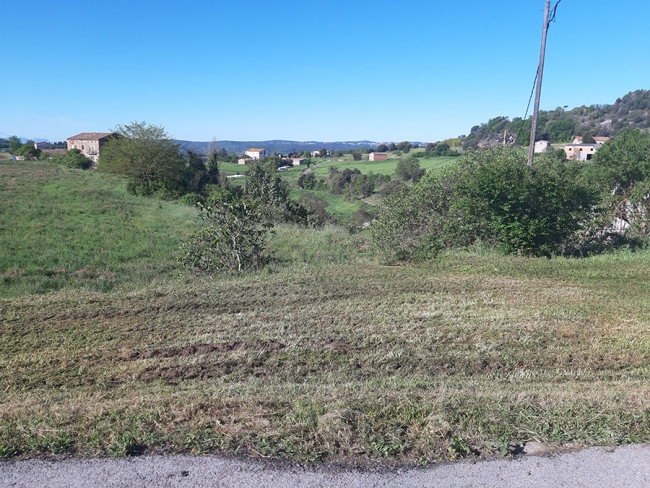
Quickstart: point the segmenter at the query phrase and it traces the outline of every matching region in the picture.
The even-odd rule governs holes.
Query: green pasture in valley
[[[394,175],[399,159],[400,158],[392,158],[385,161],[346,161],[340,162],[335,157],[317,166],[313,171],[318,175],[328,175],[330,167],[335,166],[341,171],[347,168],[352,169],[359,169],[361,173],[366,174],[372,171],[374,174],[380,173],[384,175]],[[455,159],[450,157],[441,157],[437,158],[426,159],[424,158],[420,159],[420,166],[428,170],[434,168],[442,167]]]

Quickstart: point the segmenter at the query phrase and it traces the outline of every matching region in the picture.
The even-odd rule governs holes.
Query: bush
[[[83,155],[79,149],[74,148],[69,150],[63,155],[54,157],[52,162],[66,166],[70,168],[79,169],[83,169],[85,170],[91,168],[94,162],[84,155]]]
[[[404,158],[400,159],[398,163],[396,168],[395,173],[398,177],[404,181],[411,180],[416,173],[420,168],[419,160],[415,156],[411,155]],[[420,177],[422,176],[418,173],[417,173]]]
[[[432,174],[427,174],[411,189],[404,189],[387,198],[380,208],[379,216],[373,226],[374,242],[388,261],[423,258],[434,255],[441,249],[470,246],[478,240],[496,247],[506,253],[549,256],[566,250],[566,243],[581,230],[584,223],[592,218],[599,200],[598,188],[585,182],[580,177],[580,166],[562,163],[551,157],[540,157],[532,168],[527,166],[525,154],[506,148],[500,147],[468,154],[454,165]]]
[[[270,257],[264,253],[268,243],[273,234],[273,224],[266,221],[259,203],[249,199],[228,198],[219,196],[214,199],[209,206],[199,206],[201,215],[207,226],[183,243],[179,260],[188,267],[203,271],[217,271],[221,270],[243,272],[263,267],[269,262]]]
[[[316,186],[316,177],[314,173],[310,171],[311,172],[303,172],[299,177],[297,183],[299,188],[311,190]]]

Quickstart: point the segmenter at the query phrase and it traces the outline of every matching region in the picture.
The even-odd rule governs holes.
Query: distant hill
[[[569,142],[576,136],[615,136],[622,128],[650,129],[650,90],[637,90],[617,99],[613,104],[582,106],[567,110],[560,107],[550,111],[540,111],[535,140],[547,140],[553,143],[562,143]],[[492,118],[486,123],[472,127],[469,135],[464,138],[463,145],[464,149],[488,146],[503,142],[505,131],[507,140],[510,144],[527,145],[529,142],[532,117],[525,120],[519,117],[513,119],[503,116]]]
[[[274,152],[284,154],[303,150],[315,151],[323,148],[336,151],[347,150],[359,148],[375,148],[382,142],[375,142],[366,140],[362,141],[341,141],[333,142],[311,141],[270,140],[264,141],[230,141],[226,140],[214,142],[199,142],[178,140],[183,149],[202,153],[206,153],[210,144],[216,144],[218,149],[225,149],[230,153],[243,154],[248,148],[265,148],[270,154]],[[411,141],[415,144],[422,144],[421,142]]]

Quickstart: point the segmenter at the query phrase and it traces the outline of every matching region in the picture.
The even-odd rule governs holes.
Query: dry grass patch
[[[83,456],[136,454],[143,451],[220,452],[298,459],[302,461],[387,459],[396,463],[425,462],[471,455],[491,456],[506,452],[501,448],[531,440],[553,443],[557,446],[650,442],[650,337],[647,257],[621,261],[607,273],[610,261],[530,260],[459,255],[446,257],[432,265],[395,267],[351,266],[219,280],[204,278],[168,282],[134,291],[109,294],[74,292],[0,300],[0,371],[11,372],[0,379],[0,455],[73,452]],[[623,294],[616,285],[623,275],[628,286]]]

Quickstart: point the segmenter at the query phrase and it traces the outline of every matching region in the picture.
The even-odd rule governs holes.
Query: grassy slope
[[[281,260],[274,273],[237,278],[170,277],[164,265],[148,275],[127,274],[151,258],[146,253],[122,254],[131,261],[115,271],[120,284],[109,293],[90,292],[75,286],[45,295],[31,295],[28,286],[12,291],[24,296],[0,299],[0,371],[11,372],[0,377],[0,456],[65,452],[84,455],[131,454],[145,450],[246,453],[255,456],[287,456],[302,460],[387,458],[396,462],[423,462],[477,453],[493,455],[502,447],[532,439],[563,445],[650,442],[650,255],[620,254],[580,260],[507,258],[466,254],[445,255],[437,263],[389,268],[374,264],[360,235],[351,237],[333,227],[321,232],[282,227],[273,244]],[[115,183],[100,176],[62,170],[38,163],[23,172],[15,165],[8,179],[3,165],[2,222],[6,222],[7,205],[25,191],[36,209],[55,205],[46,189],[58,186],[58,200],[76,198],[97,199]],[[172,215],[185,215],[187,208],[143,199],[139,204],[117,191],[133,210],[132,221],[163,229]],[[71,229],[64,237],[105,225],[104,232],[122,237],[125,213],[117,213],[102,223],[103,214],[81,217],[67,210],[51,221]],[[81,253],[78,265],[94,264],[93,253]],[[33,225],[51,214],[43,212],[24,218]],[[11,185],[22,189],[5,198]]]
[[[178,249],[181,237],[195,228],[194,218],[197,213],[191,208],[171,203],[139,198],[126,193],[123,181],[93,172],[73,171],[45,162],[3,162],[0,166],[0,257],[0,296],[27,293],[42,293],[67,287],[96,291],[107,291],[123,283],[131,282],[141,284],[175,271],[178,267],[172,254]]]

